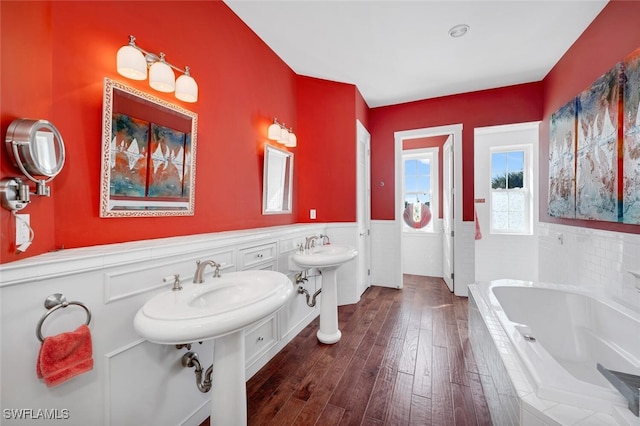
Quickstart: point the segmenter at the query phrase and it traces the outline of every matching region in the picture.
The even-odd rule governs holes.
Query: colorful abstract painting
[[[597,80],[577,97],[577,156],[576,179],[576,218],[618,222],[620,215],[618,197],[618,157],[619,103],[620,80],[622,68],[621,62]]]
[[[623,89],[623,195],[623,223],[640,224],[640,106],[640,48],[626,58],[623,63],[624,68]]]
[[[117,113],[113,115],[110,157],[110,196],[142,197],[146,196],[147,154],[149,128],[149,122],[125,115]]]
[[[183,184],[185,173],[185,157],[186,153],[185,144],[185,133],[163,126],[151,123],[151,139],[150,150],[151,154],[149,176],[149,183],[147,195],[150,197],[158,197],[183,198]]]
[[[189,197],[191,141],[191,135],[163,126],[118,113],[113,115],[112,125],[110,197],[117,199],[136,197],[143,199],[184,199]],[[138,207],[145,209],[154,207],[145,204]],[[134,204],[127,208],[137,208]]]
[[[551,116],[550,128],[549,165],[549,193],[548,214],[553,217],[566,218],[576,218],[576,203],[575,184],[576,168],[575,164],[576,154],[576,99],[572,99]]]
[[[184,155],[184,172],[182,192],[183,196],[187,198],[190,196],[190,184],[192,175],[191,164],[191,134],[185,134]]]

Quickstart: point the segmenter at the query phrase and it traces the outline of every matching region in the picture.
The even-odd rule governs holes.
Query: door
[[[357,120],[357,222],[358,234],[357,241],[358,249],[357,294],[358,298],[371,284],[371,277],[370,273],[371,269],[370,202],[371,195],[370,180],[370,135],[361,123]]]
[[[454,267],[453,263],[454,259],[454,218],[453,214],[454,210],[454,185],[453,187],[454,177],[453,148],[452,137],[449,137],[443,148],[443,235],[443,278],[450,291],[454,292]]]

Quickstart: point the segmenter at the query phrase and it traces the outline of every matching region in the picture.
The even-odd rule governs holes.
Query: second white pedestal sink
[[[303,252],[297,252],[290,257],[297,265],[303,268],[316,268],[320,270],[322,274],[322,291],[320,321],[320,329],[317,333],[317,337],[320,342],[327,344],[332,344],[338,342],[342,336],[338,326],[337,299],[337,278],[336,280],[337,269],[343,264],[354,259],[358,253],[353,247],[341,245],[330,244],[314,247]]]
[[[137,313],[134,319],[134,329],[143,337],[151,342],[163,344],[180,344],[211,339],[215,339],[213,361],[211,425],[246,425],[246,396],[244,332],[246,327],[274,313],[284,305],[293,293],[293,285],[286,275],[273,271],[257,270],[227,273],[219,278],[210,278],[201,284],[183,284],[182,290],[174,291],[170,290],[157,295],[148,301]]]

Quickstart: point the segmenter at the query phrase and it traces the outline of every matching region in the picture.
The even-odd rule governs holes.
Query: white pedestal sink
[[[246,425],[246,394],[244,333],[247,326],[275,312],[283,306],[293,293],[293,285],[286,275],[273,271],[258,270],[227,273],[219,278],[210,278],[203,284],[183,284],[183,289],[178,291],[169,290],[153,297],[138,311],[134,319],[134,329],[143,337],[152,342],[162,344],[180,344],[215,339],[213,360],[211,425]]]
[[[322,292],[320,318],[320,328],[317,333],[317,337],[320,342],[327,344],[332,344],[338,342],[342,336],[338,326],[337,295],[337,281],[336,279],[337,269],[343,264],[354,259],[357,255],[357,251],[353,248],[349,246],[331,244],[319,246],[303,252],[297,252],[290,257],[297,265],[303,268],[316,268],[320,270],[322,274]]]

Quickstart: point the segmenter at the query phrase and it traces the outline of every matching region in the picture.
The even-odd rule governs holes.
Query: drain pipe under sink
[[[297,290],[299,294],[304,294],[306,298],[306,302],[309,307],[315,307],[317,302],[316,301],[317,296],[322,292],[322,287],[318,290],[311,296],[309,292],[300,284],[308,280],[306,275],[306,271],[298,273],[295,277],[295,281],[298,286],[298,290]]]

